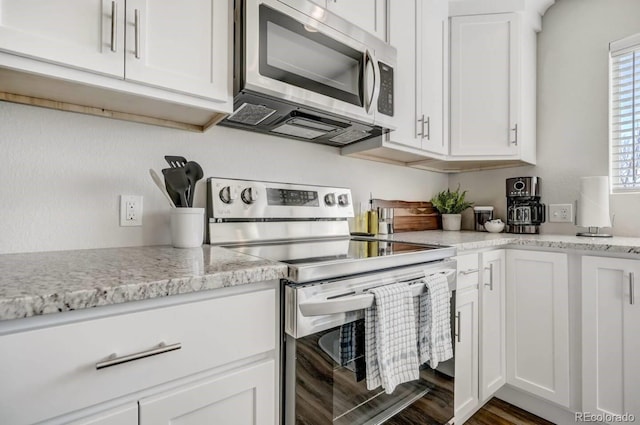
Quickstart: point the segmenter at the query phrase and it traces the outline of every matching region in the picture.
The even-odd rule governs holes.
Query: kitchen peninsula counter
[[[627,254],[640,255],[640,238],[623,237],[601,238],[580,237],[569,235],[544,234],[538,235],[523,235],[504,233],[496,233],[469,231],[452,231],[433,230],[429,231],[422,231],[395,233],[391,235],[384,235],[384,239],[404,242],[421,243],[454,246],[458,252],[481,249],[509,246],[584,251],[591,252],[595,255],[606,253],[615,254]]]
[[[237,253],[219,247],[204,245],[200,248],[178,249],[166,246],[116,248],[0,255],[0,320],[14,319],[150,299],[268,281],[285,277],[288,268],[284,264]]]

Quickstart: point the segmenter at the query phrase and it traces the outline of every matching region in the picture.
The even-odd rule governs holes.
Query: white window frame
[[[623,193],[640,193],[640,33],[629,37],[610,43],[609,66],[609,163],[610,189],[612,194]],[[615,75],[621,58],[632,54],[632,59],[630,71],[631,83],[631,102],[625,108],[624,113],[621,109],[621,101],[615,97],[621,89],[616,86],[619,75]],[[621,115],[629,115],[629,109],[631,114],[631,122],[625,126],[630,127],[631,136],[622,136],[622,131],[618,126]],[[631,176],[625,174],[631,171]],[[627,152],[620,152],[624,148]]]

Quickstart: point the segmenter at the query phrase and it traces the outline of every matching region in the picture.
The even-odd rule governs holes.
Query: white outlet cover
[[[549,222],[564,223],[574,223],[573,214],[573,204],[549,204]]]
[[[126,195],[121,195],[120,200],[120,226],[124,227],[135,226],[142,226],[143,198],[142,196]]]

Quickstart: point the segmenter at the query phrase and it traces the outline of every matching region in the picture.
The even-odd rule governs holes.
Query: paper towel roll
[[[608,176],[591,176],[580,178],[580,194],[578,202],[578,220],[577,225],[583,227],[611,227],[611,223],[609,209],[609,181]]]

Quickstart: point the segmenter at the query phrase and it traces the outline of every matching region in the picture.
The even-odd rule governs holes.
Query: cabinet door
[[[582,258],[582,302],[583,410],[597,414],[622,415],[626,413],[640,417],[640,367],[637,360],[637,356],[640,349],[640,302],[630,294],[635,291],[635,280],[640,278],[640,261],[586,256]]]
[[[507,250],[507,383],[565,407],[569,407],[569,367],[568,270],[567,254],[514,250]]]
[[[418,91],[416,78],[417,66],[420,57],[416,42],[418,19],[417,12],[420,2],[415,0],[403,2],[394,1],[390,3],[389,12],[389,43],[397,48],[397,62],[394,92],[395,98],[395,111],[394,120],[398,129],[391,132],[389,138],[395,143],[417,149],[422,149],[422,137],[420,125],[420,97]]]
[[[113,409],[78,420],[67,423],[67,425],[138,425],[138,403],[133,403],[131,404]]]
[[[352,23],[375,35],[382,40],[387,41],[386,9],[388,0],[327,0],[327,8],[332,12]]]
[[[505,254],[504,250],[489,251],[482,254],[482,285],[480,285],[480,366],[479,370],[480,396],[480,401],[487,401],[506,381],[506,333]]]
[[[517,141],[518,108],[519,66],[518,15],[506,13],[502,14],[455,17],[451,20],[451,154],[455,156],[514,156],[518,154]]]
[[[460,423],[478,406],[478,292],[476,288],[457,291],[456,300],[455,343],[455,380],[454,399],[456,423]]]
[[[445,94],[448,88],[448,80],[447,76],[448,68],[448,0],[423,0],[417,2],[418,5],[416,15],[418,19],[416,31],[417,41],[416,63],[417,67],[416,92],[418,96],[418,111],[420,116],[415,120],[420,127],[417,132],[421,137],[421,149],[440,154],[448,154],[448,135],[446,130],[448,121],[448,98]]]
[[[213,424],[256,425],[276,425],[275,380],[275,360],[270,360],[244,368],[223,376],[206,379],[194,384],[185,386],[158,396],[140,400],[140,425],[190,425]]]
[[[231,41],[229,34],[230,10],[228,0],[195,0],[187,2],[174,2],[143,0],[127,0],[127,30],[126,39],[127,49],[125,78],[132,81],[185,93],[213,100],[228,102],[231,93],[228,66],[229,52]]]
[[[122,78],[124,74],[124,22],[125,0],[0,0],[0,50],[19,55]]]

